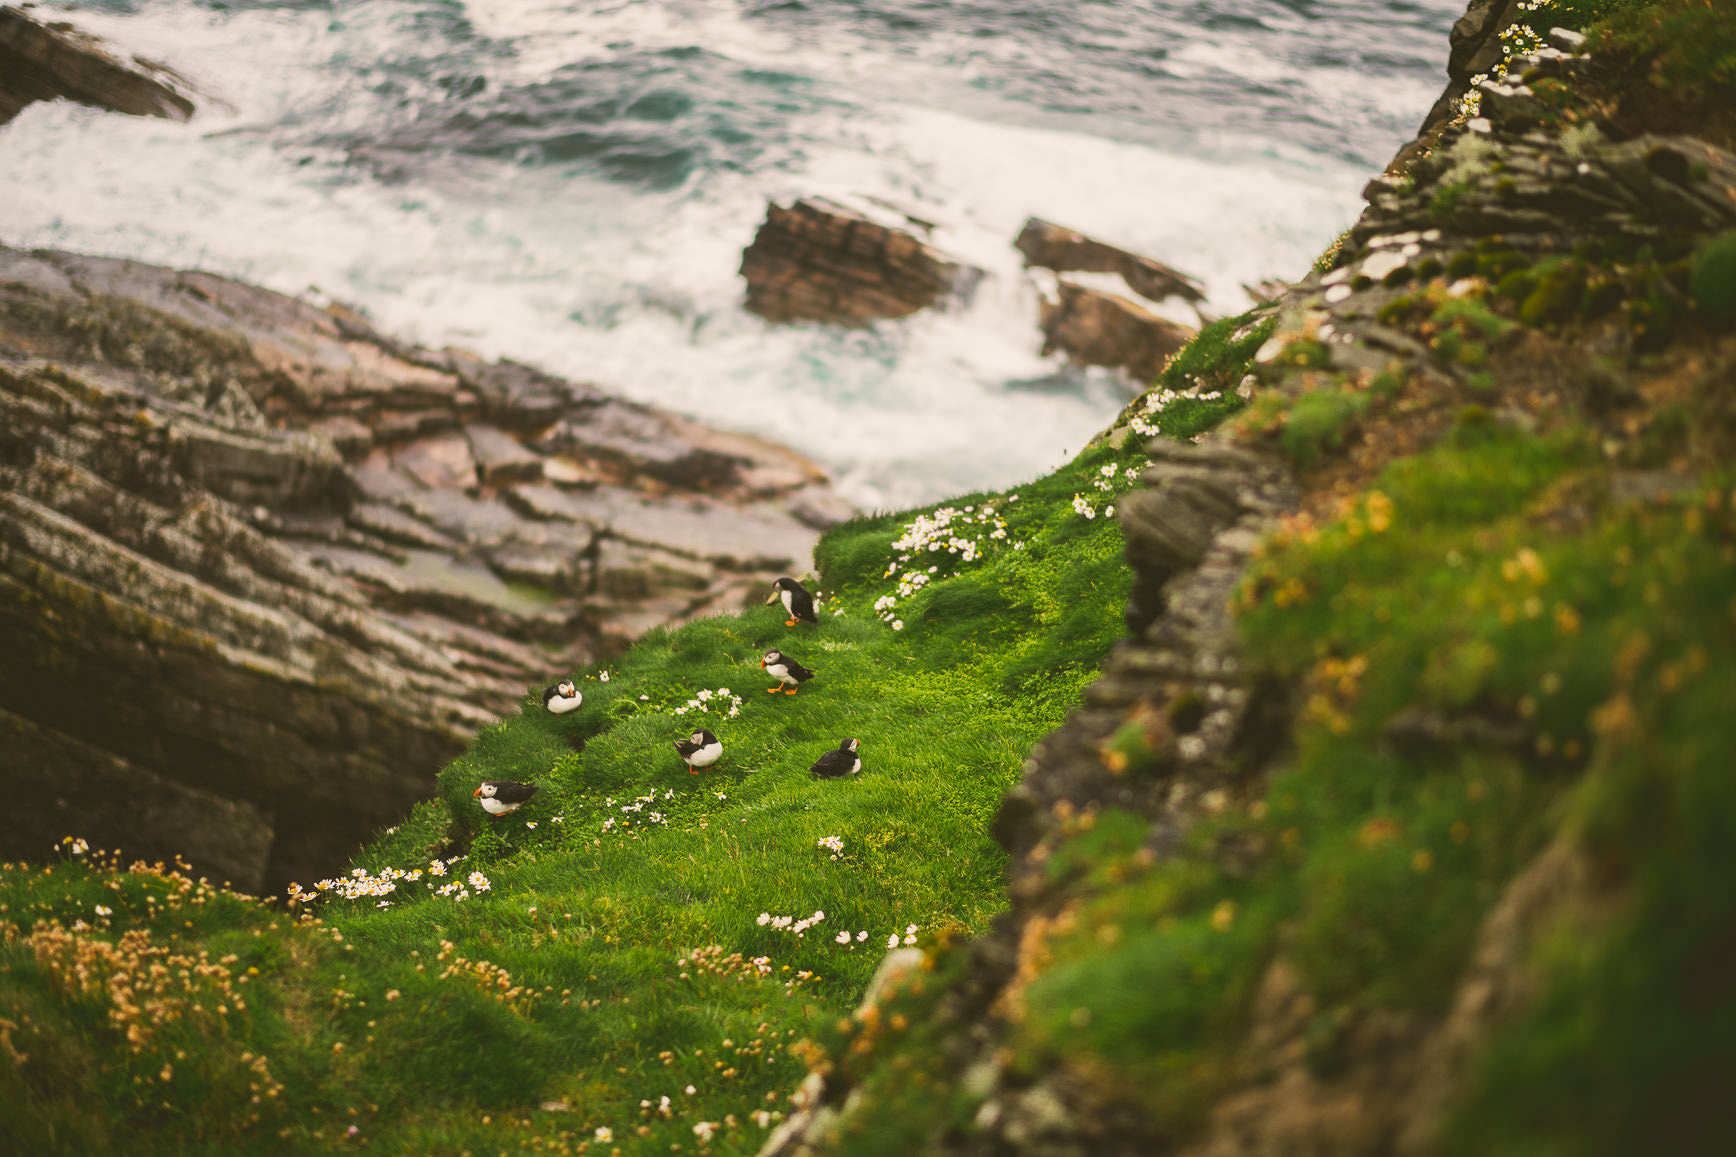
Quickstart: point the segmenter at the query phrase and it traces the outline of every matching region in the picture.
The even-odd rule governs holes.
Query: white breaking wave
[[[292,294],[316,290],[361,307],[390,333],[522,360],[729,428],[752,431],[795,446],[835,472],[846,495],[865,507],[902,506],[971,488],[1009,485],[1055,465],[1104,425],[1128,394],[1110,373],[1068,373],[1038,354],[1037,295],[1010,243],[1027,216],[1042,216],[1164,260],[1203,279],[1219,314],[1246,307],[1241,282],[1297,274],[1354,215],[1366,168],[1288,144],[1279,125],[1267,140],[1203,135],[1211,150],[1195,157],[1066,126],[1019,124],[1013,104],[987,119],[923,102],[932,68],[854,38],[829,51],[809,34],[796,43],[719,0],[579,6],[548,0],[469,0],[477,44],[465,63],[496,92],[631,44],[635,50],[697,45],[736,64],[809,76],[824,96],[788,113],[785,139],[763,165],[702,169],[673,189],[641,190],[568,165],[535,167],[496,158],[432,152],[387,180],[345,152],[343,140],[435,98],[414,89],[397,98],[392,63],[428,50],[413,0],[352,1],[329,9],[209,11],[182,0],[160,0],[129,16],[80,11],[77,21],[123,47],[168,61],[219,97],[188,125],[110,115],[60,103],[34,105],[0,133],[0,242],[102,253],[224,273]],[[969,306],[857,331],[766,324],[743,311],[739,259],[767,203],[809,193],[880,195],[940,224],[939,243],[990,273]]]

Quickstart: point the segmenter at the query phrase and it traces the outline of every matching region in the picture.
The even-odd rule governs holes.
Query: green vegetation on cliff
[[[654,632],[605,670],[582,673],[583,707],[555,717],[529,694],[522,713],[485,730],[439,777],[440,794],[358,854],[352,874],[302,893],[299,919],[171,870],[130,870],[80,854],[47,871],[17,865],[0,870],[0,1097],[11,1138],[38,1152],[226,1153],[353,1147],[417,1154],[505,1150],[752,1153],[787,1109],[817,1027],[851,1011],[889,945],[931,943],[982,931],[1003,902],[1003,855],[987,828],[1033,743],[1061,722],[1122,628],[1128,576],[1113,506],[1142,467],[1141,438],[1095,444],[1057,472],[1011,491],[857,520],[827,535],[819,548],[820,625],[789,628],[773,607]],[[1184,365],[1133,412],[1180,438],[1207,429],[1236,406],[1222,396],[1176,397]],[[471,796],[481,779],[534,780],[543,791],[510,817],[488,819]],[[795,695],[770,694],[758,658],[778,647],[819,673]],[[844,781],[816,781],[806,768],[846,736],[862,740],[863,773]],[[721,763],[690,775],[671,744],[704,725],[725,742]],[[1267,330],[1218,325],[1208,338],[1244,354]]]

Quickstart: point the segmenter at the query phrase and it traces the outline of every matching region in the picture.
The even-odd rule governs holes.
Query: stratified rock
[[[476,477],[482,486],[491,488],[539,480],[542,476],[542,458],[511,436],[492,426],[473,424],[465,427],[464,432],[474,460]]]
[[[1042,303],[1041,326],[1045,339],[1042,351],[1045,356],[1059,350],[1081,364],[1126,368],[1137,380],[1148,381],[1156,377],[1167,359],[1193,336],[1193,330],[1167,320],[1122,296],[1063,280],[1058,285],[1059,301]]]
[[[518,707],[525,689],[626,645],[640,632],[716,608],[727,591],[761,589],[780,573],[808,569],[817,532],[791,512],[836,507],[823,472],[797,454],[754,438],[726,433],[521,366],[395,343],[344,307],[324,308],[221,278],[122,261],[0,248],[0,656],[0,707],[31,740],[0,744],[0,776],[22,774],[10,748],[63,762],[89,747],[91,771],[70,782],[52,809],[0,809],[0,854],[44,854],[61,835],[127,832],[132,854],[185,853],[201,869],[251,889],[329,874],[357,844],[431,790],[432,775],[482,722]],[[182,801],[225,829],[192,841],[164,809],[130,805],[144,795]],[[91,687],[119,689],[93,713]],[[547,461],[529,438],[567,452]]]
[[[1134,293],[1155,303],[1174,295],[1192,304],[1204,301],[1204,288],[1196,280],[1156,260],[1121,249],[1059,225],[1032,217],[1026,223],[1015,242],[1027,265],[1046,268],[1058,273],[1075,272],[1119,274]]]
[[[471,444],[463,434],[454,431],[396,446],[389,452],[389,460],[394,466],[426,487],[437,491],[452,490],[467,491],[475,488],[478,480],[478,465],[471,452]]]
[[[898,319],[955,297],[968,297],[982,272],[943,255],[927,241],[931,225],[902,214],[846,206],[818,197],[801,199],[787,208],[772,203],[752,244],[744,251],[740,272],[747,282],[746,307],[773,322],[813,321],[860,325],[879,319]]]
[[[187,121],[195,111],[190,84],[167,66],[135,56],[124,60],[106,47],[103,41],[64,22],[43,24],[14,6],[0,6],[0,125],[9,121],[31,102],[63,98],[122,113]]]

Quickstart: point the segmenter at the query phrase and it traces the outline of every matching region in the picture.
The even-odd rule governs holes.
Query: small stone
[[[1583,51],[1586,43],[1586,38],[1584,34],[1574,30],[1558,27],[1552,27],[1547,34],[1548,41],[1557,48],[1567,53],[1578,53]]]
[[[1340,283],[1332,286],[1325,292],[1325,300],[1330,304],[1335,304],[1349,298],[1353,291],[1349,285]]]
[[[1377,282],[1406,264],[1404,256],[1397,252],[1383,251],[1372,255],[1363,262],[1360,271],[1361,275]]]

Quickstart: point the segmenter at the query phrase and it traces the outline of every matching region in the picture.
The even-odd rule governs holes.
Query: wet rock
[[[330,873],[359,842],[431,790],[431,776],[481,723],[518,707],[525,687],[605,655],[644,631],[741,598],[787,569],[806,570],[817,533],[788,507],[840,511],[819,468],[784,447],[716,430],[521,366],[392,342],[352,309],[297,300],[217,277],[101,258],[0,249],[0,652],[28,657],[0,672],[0,708],[47,734],[73,735],[103,754],[104,774],[214,795],[261,861],[241,866],[220,838],[183,846],[250,889]],[[0,842],[41,849],[67,832],[42,830],[29,812],[0,816]],[[113,719],[82,728],[90,684],[111,681],[129,690]],[[73,808],[95,834],[127,821]],[[532,443],[544,436],[563,453],[546,461]],[[159,833],[140,829],[129,846],[146,847]]]
[[[746,306],[750,311],[773,322],[813,321],[860,325],[876,320],[901,318],[953,298],[969,297],[982,272],[945,256],[929,242],[930,224],[878,206],[847,206],[826,198],[802,198],[787,208],[773,203],[752,244],[744,252],[740,271],[747,283]]]
[[[1194,279],[1156,260],[1124,250],[1058,225],[1036,218],[1027,221],[1014,244],[1024,256],[1026,265],[1047,268],[1058,273],[1079,272],[1119,274],[1134,293],[1155,302],[1176,296],[1192,304],[1204,301],[1204,288]]]
[[[16,7],[5,6],[0,7],[0,125],[8,122],[32,101],[64,99],[127,114],[187,122],[195,111],[191,83],[165,65],[134,56],[122,59],[99,38],[63,22],[43,23]]]
[[[402,546],[452,553],[459,548],[456,540],[437,531],[426,523],[392,506],[378,503],[359,503],[349,510],[347,518],[351,525],[388,543]]]
[[[477,464],[472,454],[469,440],[462,434],[454,432],[394,446],[388,454],[392,465],[427,488],[438,490],[475,490],[478,479]]]
[[[735,482],[744,460],[681,439],[671,419],[646,408],[616,402],[595,408],[581,417],[564,420],[538,440],[538,447],[570,457],[594,475],[624,482],[641,474],[683,489],[722,489]]]
[[[1043,355],[1059,350],[1081,364],[1124,368],[1137,380],[1148,381],[1156,377],[1169,357],[1192,336],[1193,330],[1167,320],[1124,297],[1063,280],[1058,285],[1059,300],[1042,305],[1041,326],[1044,336]]]
[[[464,434],[475,462],[475,473],[482,486],[491,488],[539,480],[542,476],[542,458],[517,440],[495,427],[474,424],[465,427]]]
[[[634,543],[605,538],[599,545],[594,565],[594,587],[600,594],[618,601],[639,600],[665,597],[673,591],[697,592],[705,590],[710,583],[711,571],[690,558]]]

